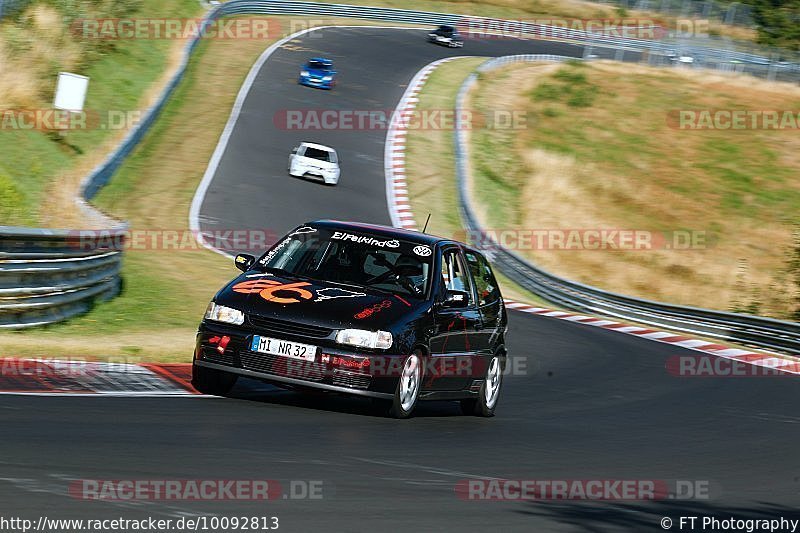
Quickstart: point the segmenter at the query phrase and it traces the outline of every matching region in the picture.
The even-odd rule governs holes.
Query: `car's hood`
[[[323,161],[316,159],[312,158],[303,156],[298,156],[298,162],[304,165],[312,166],[325,169],[335,169],[337,164],[330,162]]]
[[[304,70],[306,70],[312,76],[319,77],[323,77],[329,75],[333,76],[333,72],[327,70],[317,69],[305,67]]]
[[[423,301],[404,296],[399,297],[386,293],[343,284],[329,283],[301,278],[290,278],[269,274],[258,274],[251,272],[239,276],[220,291],[215,299],[217,303],[238,309],[246,313],[333,328],[353,327],[372,330],[387,329],[407,317],[416,316],[427,304]]]

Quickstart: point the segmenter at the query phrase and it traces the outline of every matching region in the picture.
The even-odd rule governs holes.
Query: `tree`
[[[800,0],[749,0],[745,3],[751,4],[753,17],[758,29],[758,41],[763,44],[794,50],[800,50]]]

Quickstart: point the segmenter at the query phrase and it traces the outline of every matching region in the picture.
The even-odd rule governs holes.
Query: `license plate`
[[[273,338],[258,336],[254,336],[251,345],[251,350],[257,352],[314,362],[316,353],[316,346],[304,344]]]

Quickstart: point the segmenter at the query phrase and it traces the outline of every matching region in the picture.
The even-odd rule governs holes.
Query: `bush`
[[[576,71],[568,68],[562,68],[554,74],[554,78],[565,82],[570,84],[577,85],[582,85],[587,83],[587,79],[585,73]]]
[[[592,106],[596,92],[595,88],[580,88],[572,92],[567,102],[570,107],[586,108]]]
[[[547,83],[542,83],[535,88],[532,92],[532,95],[535,100],[543,100],[554,101],[559,100],[563,91],[561,88],[555,85]]]

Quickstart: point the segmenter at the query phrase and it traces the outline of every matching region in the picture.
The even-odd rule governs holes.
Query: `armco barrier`
[[[124,227],[118,228],[120,237],[111,245],[97,246],[97,241],[81,242],[80,236],[68,231],[0,227],[0,328],[18,329],[54,323],[88,311],[95,302],[113,297],[119,292],[121,283],[119,275],[124,241]]]
[[[471,176],[469,170],[469,148],[464,127],[463,129],[458,118],[455,129],[455,143],[460,211],[465,228],[470,236],[479,236],[473,243],[486,252],[503,273],[519,285],[549,301],[568,309],[624,319],[635,322],[800,355],[800,324],[765,318],[655,302],[617,294],[561,278],[538,267],[515,253],[500,246],[482,227],[471,202]],[[572,58],[548,55],[521,55],[491,59],[476,69],[483,72],[515,62],[575,60]],[[457,96],[455,117],[461,117],[467,94],[477,81],[477,75],[473,72],[463,84]]]
[[[62,230],[32,229],[0,227],[0,274],[5,292],[0,293],[0,328],[26,327],[55,322],[74,316],[88,309],[97,298],[113,296],[120,286],[119,271],[122,250],[111,250],[109,255],[95,253],[72,257],[59,243],[59,239],[67,239],[69,232]],[[263,14],[353,18],[428,25],[465,23],[468,19],[461,15],[408,10],[285,0],[233,0],[213,7],[206,16],[206,24],[223,16],[251,14]],[[180,66],[158,100],[145,114],[141,122],[131,130],[114,152],[83,181],[78,205],[87,213],[94,213],[87,203],[108,181],[149,130],[184,75],[189,58],[199,41],[195,37],[186,46]],[[668,44],[654,41],[617,38],[584,32],[569,32],[569,41],[585,44],[588,51],[594,46],[614,47],[659,54],[667,53]],[[756,56],[723,50],[704,49],[703,54],[708,62],[716,58],[723,62],[738,61],[761,63],[767,60]],[[523,33],[535,35],[551,27],[524,23],[519,28]],[[19,281],[24,287],[13,286]]]

